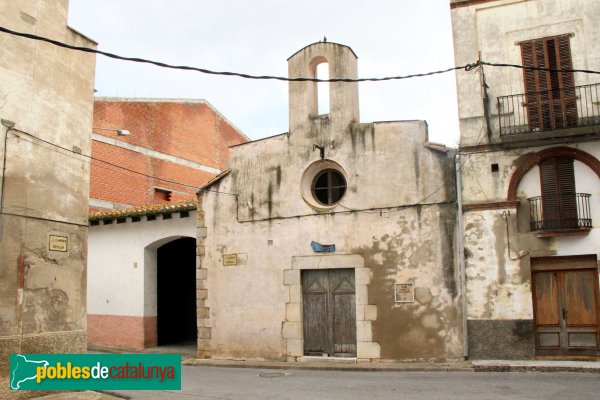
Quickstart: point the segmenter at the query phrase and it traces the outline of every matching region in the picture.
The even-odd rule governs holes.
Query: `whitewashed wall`
[[[93,314],[126,315],[135,316],[149,316],[156,315],[156,249],[162,245],[182,237],[196,237],[196,211],[192,211],[187,218],[180,218],[178,213],[173,214],[171,219],[163,220],[159,217],[153,221],[130,222],[129,217],[127,223],[94,226],[89,228],[88,265],[88,313]]]

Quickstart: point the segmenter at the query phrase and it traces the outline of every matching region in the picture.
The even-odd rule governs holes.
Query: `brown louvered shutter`
[[[534,132],[542,130],[540,117],[541,115],[540,103],[538,97],[538,93],[541,90],[539,84],[537,71],[524,69],[524,77],[528,118],[530,131]],[[538,67],[537,58],[535,52],[535,41],[521,42],[522,65],[530,67]]]
[[[557,157],[544,160],[539,163],[542,194],[543,220],[543,229],[549,230],[560,229],[576,229],[578,225],[573,159],[568,157]]]
[[[556,159],[557,178],[560,197],[561,223],[561,229],[574,229],[578,227],[577,208],[575,186],[574,169],[573,158],[561,157]]]
[[[573,127],[577,126],[577,108],[574,75],[572,72],[561,72],[560,74],[561,86],[563,90],[562,99],[563,101],[562,110],[564,114],[563,117],[564,128]],[[558,69],[573,69],[570,45],[570,36],[564,35],[557,38],[558,56]]]
[[[572,72],[562,72],[524,69],[524,78],[529,125],[530,131],[535,132],[560,129],[576,126],[577,122],[577,114],[574,84],[574,77]],[[564,35],[555,37],[544,38],[521,42],[522,65],[537,68],[564,69],[572,69],[570,42],[570,35]]]
[[[539,165],[540,171],[543,217],[543,229],[547,230],[560,229],[560,208],[558,192],[558,183],[556,177],[556,165],[554,157],[542,161]]]

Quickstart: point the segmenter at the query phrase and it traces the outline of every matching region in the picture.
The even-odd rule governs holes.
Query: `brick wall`
[[[98,128],[116,128],[129,130],[132,136],[118,136],[116,131],[94,129],[94,133],[110,138],[177,157],[210,167],[222,170],[227,169],[229,154],[228,146],[244,142],[248,139],[204,101],[194,101],[107,99],[98,98],[95,102],[93,127]],[[171,190],[171,201],[175,201],[195,198],[196,189],[141,175],[94,160],[91,169],[90,198],[128,205],[142,205],[154,202],[154,187]],[[215,175],[205,171],[156,158],[131,150],[93,140],[91,156],[134,171],[197,187],[211,179]],[[91,211],[99,210],[93,207]]]

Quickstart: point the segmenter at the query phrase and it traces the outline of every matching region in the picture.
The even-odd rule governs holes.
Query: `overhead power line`
[[[564,72],[579,73],[600,74],[600,71],[591,70],[583,69],[568,69],[564,68],[560,69],[545,67],[538,67],[526,66],[517,64],[501,63],[496,63],[484,61],[480,61],[479,64],[491,66],[496,67],[508,67],[529,70],[533,70],[555,72]]]
[[[66,152],[68,154],[60,153],[67,156],[75,158],[85,162],[82,158],[92,161],[96,161],[106,165],[105,167],[109,167],[115,171],[120,170],[131,173],[185,187],[215,193],[219,195],[227,195],[237,198],[240,194],[209,189],[180,182],[173,180],[163,178],[135,170],[86,154],[84,154],[52,142],[30,133],[16,128],[11,128],[7,131],[14,131],[30,137],[44,144]],[[419,205],[438,205],[450,203],[454,200],[431,203],[425,203],[425,201],[434,195],[444,187],[447,183],[444,183],[426,196],[416,203],[408,205],[391,206],[378,208],[360,209],[352,209],[340,203],[339,205],[348,211],[337,211],[336,213],[342,214],[350,212],[367,213],[388,213],[402,211],[411,207]],[[34,145],[37,145],[49,150],[59,152],[30,140],[24,139],[23,140]],[[465,160],[461,163],[461,168],[471,155],[469,154]],[[312,216],[321,214],[307,214],[303,216]],[[288,218],[297,218],[297,215]],[[392,209],[395,211],[383,211]],[[286,219],[289,217],[282,217],[281,218]],[[97,167],[103,167],[101,164]],[[273,219],[281,219],[277,217]]]
[[[164,68],[200,72],[206,74],[228,76],[235,76],[243,78],[261,80],[274,80],[294,82],[355,82],[399,80],[434,75],[461,69],[470,70],[476,67],[478,64],[470,64],[448,68],[443,70],[399,76],[394,76],[379,78],[361,78],[357,79],[345,78],[320,79],[316,78],[301,77],[293,78],[279,76],[261,75],[253,75],[244,73],[223,71],[215,71],[204,68],[180,65],[174,65],[162,62],[142,58],[121,56],[116,54],[86,47],[76,46],[38,35],[15,31],[0,26],[0,31],[13,35],[30,39],[49,43],[56,46],[82,52],[98,54],[111,58],[119,60],[150,64]]]
[[[516,64],[500,63],[489,62],[480,60],[460,66],[452,67],[442,70],[398,76],[393,76],[378,78],[360,78],[356,79],[348,78],[339,78],[323,79],[304,77],[291,78],[287,77],[266,75],[253,75],[244,73],[224,71],[215,71],[203,68],[181,65],[174,65],[162,62],[142,58],[121,56],[116,54],[86,47],[70,45],[66,43],[38,35],[15,31],[0,26],[0,31],[12,35],[49,43],[56,46],[77,51],[102,55],[114,59],[139,63],[144,63],[158,66],[164,68],[200,72],[206,74],[226,76],[234,76],[248,79],[263,80],[274,80],[294,82],[372,82],[407,79],[441,74],[457,70],[461,70],[470,71],[481,65],[485,65],[495,67],[505,67],[555,72],[574,72],[594,74],[600,74],[600,71],[583,69],[557,69],[553,68],[525,66]]]
[[[340,78],[322,79],[306,77],[300,77],[292,78],[280,76],[262,75],[253,75],[244,73],[224,71],[216,71],[203,68],[181,65],[175,65],[143,58],[122,56],[112,53],[86,47],[76,46],[38,35],[15,31],[0,26],[0,32],[8,33],[12,35],[48,43],[60,47],[82,52],[97,54],[119,60],[149,64],[164,68],[200,72],[206,74],[226,76],[234,76],[248,79],[263,80],[275,80],[291,82],[373,82],[395,80],[400,80],[441,74],[457,70],[461,70],[470,71],[481,65],[486,65],[496,67],[506,67],[556,72],[575,72],[595,74],[600,74],[600,71],[577,69],[557,69],[553,68],[525,66],[516,64],[498,63],[488,62],[479,60],[473,63],[452,67],[442,70],[398,76],[393,76],[377,78]]]
[[[180,182],[156,176],[128,168],[121,165],[86,154],[81,153],[52,142],[41,138],[28,132],[15,128],[11,128],[7,131],[13,131],[21,133],[41,142],[72,154],[78,158],[80,157],[96,161],[107,165],[114,168],[146,177],[181,186],[197,190],[201,187],[199,186]],[[33,144],[33,142],[25,140]]]
[[[581,69],[558,69],[554,68],[526,66],[515,64],[489,62],[480,60],[460,66],[451,67],[446,69],[422,73],[418,73],[406,75],[377,78],[339,78],[323,79],[304,77],[291,78],[287,77],[266,75],[253,75],[244,73],[224,71],[215,71],[203,68],[181,65],[175,65],[143,58],[122,56],[112,53],[86,47],[70,45],[66,43],[38,35],[15,31],[0,26],[0,31],[5,33],[38,41],[49,43],[56,46],[77,51],[102,55],[114,59],[139,63],[144,63],[158,66],[164,68],[200,72],[206,74],[226,76],[234,76],[248,79],[263,80],[274,80],[294,82],[372,82],[407,79],[441,74],[457,70],[471,71],[481,65],[485,65],[495,67],[506,67],[555,72],[574,72],[594,74],[600,74],[600,71]]]

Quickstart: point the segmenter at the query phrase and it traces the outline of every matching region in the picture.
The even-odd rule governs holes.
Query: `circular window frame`
[[[348,176],[342,167],[337,163],[331,160],[319,160],[309,165],[305,170],[301,178],[301,193],[305,202],[314,209],[321,211],[328,211],[334,209],[345,196],[348,191]],[[345,181],[346,187],[344,192],[337,201],[329,205],[320,202],[315,195],[314,189],[314,185],[318,177],[319,177],[328,170],[334,171],[340,174]]]

